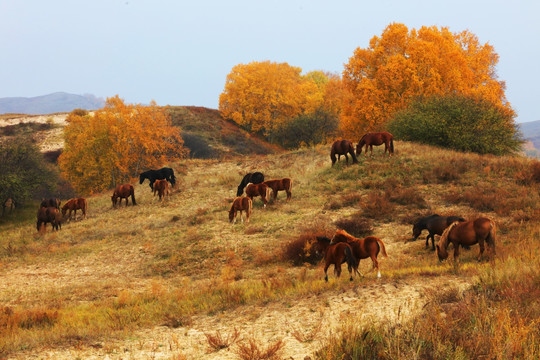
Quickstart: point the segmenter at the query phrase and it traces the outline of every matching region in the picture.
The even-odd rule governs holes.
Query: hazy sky
[[[507,83],[507,98],[517,112],[519,122],[540,120],[540,0],[459,0],[455,1],[417,0],[326,1],[312,0],[265,1],[203,0],[0,0],[0,97],[31,97],[62,91],[77,94],[93,94],[99,97],[119,96],[130,103],[147,103],[153,99],[160,105],[193,105],[217,108],[219,95],[223,90],[226,77],[235,64],[266,60],[288,63],[302,68],[304,72],[322,70],[340,73],[356,47],[366,48],[374,35],[380,35],[385,27],[392,22],[404,23],[409,29],[432,25],[449,27],[452,32],[468,30],[477,35],[481,43],[491,43],[500,57],[497,71],[500,79]]]

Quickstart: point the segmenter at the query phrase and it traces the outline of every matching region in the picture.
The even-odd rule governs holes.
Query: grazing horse
[[[286,191],[287,197],[287,201],[291,199],[292,193],[291,194],[292,184],[292,180],[289,178],[285,178],[281,179],[277,179],[269,180],[262,182],[266,185],[271,189],[272,189],[273,200],[275,201],[277,198],[278,191]]]
[[[244,189],[249,183],[258,184],[263,182],[264,180],[264,174],[260,172],[255,172],[253,173],[249,173],[244,176],[242,180],[237,189],[237,197],[239,197],[243,195]]]
[[[158,170],[149,170],[144,172],[140,174],[140,183],[141,185],[146,178],[150,181],[150,187],[153,192],[153,185],[156,180],[162,180],[164,179],[170,182],[173,187],[175,186],[176,180],[173,169],[171,168],[165,167]]]
[[[336,153],[338,156],[337,160],[339,161],[341,155],[344,155],[346,159],[346,163],[348,164],[348,154],[350,154],[352,158],[353,163],[359,163],[354,153],[354,150],[352,142],[348,140],[336,140],[333,144],[331,148],[331,153],[330,155],[332,163],[332,167],[336,161]]]
[[[113,206],[115,208],[119,197],[120,199],[120,204],[121,206],[122,199],[125,198],[126,202],[126,208],[128,204],[128,199],[130,195],[132,200],[132,205],[136,205],[136,203],[134,193],[134,189],[133,185],[129,184],[124,184],[122,185],[118,185],[115,189],[111,198]]]
[[[3,217],[6,209],[7,208],[11,209],[10,210],[10,214],[12,211],[14,207],[15,209],[15,201],[11,198],[7,198],[2,204],[2,215]]]
[[[452,243],[454,248],[454,259],[455,265],[459,265],[459,246],[469,246],[478,243],[480,248],[478,260],[481,260],[484,250],[484,242],[487,243],[494,256],[495,254],[496,227],[495,222],[487,218],[481,217],[473,221],[455,222],[448,226],[441,236],[437,245],[436,246],[438,257],[440,261],[445,260],[448,256],[447,248],[450,242]]]
[[[251,215],[252,209],[252,199],[248,197],[236,197],[233,202],[229,211],[229,220],[231,223],[235,223],[238,212],[240,212],[241,223],[243,221],[242,212],[245,211],[246,217],[246,223],[249,223],[249,219]]]
[[[435,251],[434,235],[442,235],[443,231],[451,224],[457,221],[462,222],[466,219],[456,216],[451,216],[445,217],[437,214],[435,214],[425,217],[414,223],[413,228],[413,242],[421,235],[422,230],[426,229],[430,232],[426,238],[426,249],[429,245],[429,240],[431,236],[432,243],[432,250]]]
[[[167,181],[168,180],[162,179],[164,180],[156,180],[154,184],[153,191],[154,198],[157,192],[159,197],[160,202],[165,196],[169,196],[169,185]]]
[[[253,200],[253,198],[257,196],[261,196],[264,206],[265,208],[269,198],[270,192],[270,187],[268,187],[265,183],[255,184],[250,183],[246,186],[245,191],[247,196],[252,200]]]
[[[387,149],[390,157],[394,152],[393,139],[393,135],[388,132],[375,132],[371,133],[367,133],[362,137],[357,145],[356,150],[356,155],[358,156],[362,153],[362,148],[365,144],[365,155],[367,155],[368,145],[371,151],[371,155],[373,156],[373,145],[377,146],[385,144],[385,155],[386,153]]]
[[[72,211],[74,212],[74,216],[73,217],[75,221],[76,219],[76,214],[77,210],[81,210],[82,212],[82,218],[84,219],[86,218],[87,204],[87,200],[84,198],[75,198],[68,200],[62,207],[62,216],[65,217],[69,209],[69,213],[67,217],[68,221],[71,221]]]
[[[372,271],[377,270],[377,277],[381,278],[377,257],[381,249],[383,254],[386,258],[388,256],[386,252],[385,246],[382,240],[372,235],[362,239],[356,238],[349,234],[344,230],[337,230],[332,240],[332,243],[347,243],[352,247],[353,254],[358,261],[358,266],[361,259],[371,258],[373,265]]]
[[[358,273],[358,263],[349,244],[341,242],[342,243],[331,243],[331,239],[321,236],[316,236],[317,241],[325,260],[324,272],[325,274],[325,281],[328,281],[327,271],[330,265],[334,264],[334,271],[337,277],[340,277],[341,271],[341,264],[346,262],[348,266],[348,270],[350,274],[350,281],[352,281],[354,272]]]
[[[41,205],[37,213],[37,230],[40,231],[42,224],[44,229],[46,228],[46,223],[51,223],[53,230],[59,230],[61,227],[62,217],[59,210],[55,207],[41,207]]]
[[[40,205],[40,207],[54,207],[60,210],[61,201],[57,198],[51,198],[49,199],[42,199],[42,201]]]

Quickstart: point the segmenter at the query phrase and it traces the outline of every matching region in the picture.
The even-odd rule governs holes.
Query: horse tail
[[[248,207],[247,211],[250,217],[252,210],[252,201],[249,197],[248,199]]]
[[[378,238],[375,239],[377,239],[377,243],[378,243],[381,249],[383,256],[388,257],[385,247],[385,246],[382,240]]]
[[[289,179],[289,182],[287,191],[290,192],[291,192],[292,188],[292,179]]]
[[[493,249],[493,254],[495,254],[496,236],[496,223],[492,220],[490,220],[491,229],[490,230],[486,239],[487,244]]]
[[[82,210],[83,214],[83,218],[86,218],[87,206],[87,199],[85,198],[83,198],[83,208]]]
[[[357,273],[358,264],[356,259],[352,252],[350,245],[345,247],[346,261],[349,269],[354,269]]]
[[[334,148],[332,148],[330,156],[332,163],[333,166],[337,160],[335,154],[335,152]]]
[[[266,188],[266,192],[265,197],[266,195],[266,200],[269,201],[270,197],[270,193],[271,189],[268,185]]]
[[[134,189],[132,186],[131,191],[132,204],[135,205],[136,205],[136,202],[134,194]]]
[[[394,151],[393,136],[392,138],[391,136],[390,141],[390,151],[393,155]]]

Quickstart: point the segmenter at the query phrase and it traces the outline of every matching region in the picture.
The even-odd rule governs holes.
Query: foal
[[[153,194],[155,198],[156,193],[158,193],[159,199],[160,201],[166,197],[164,196],[169,196],[169,186],[168,181],[164,179],[160,180],[159,179],[154,182],[153,189]]]
[[[260,196],[261,196],[264,206],[265,207],[268,202],[270,191],[270,187],[269,187],[264,183],[257,184],[249,183],[245,189],[246,195],[253,201],[253,197]]]
[[[358,263],[354,256],[350,245],[346,243],[332,243],[329,238],[322,236],[317,236],[316,239],[321,249],[321,251],[324,255],[325,263],[324,269],[325,277],[325,281],[328,281],[327,271],[330,265],[334,264],[334,271],[337,277],[340,277],[341,271],[341,264],[346,262],[348,266],[348,270],[350,274],[350,281],[353,281],[353,272],[358,273]]]
[[[274,202],[277,198],[278,191],[285,191],[287,195],[287,200],[290,200],[292,195],[291,191],[292,187],[292,180],[289,178],[284,178],[280,179],[277,179],[269,180],[262,182],[265,184],[271,189],[272,189],[273,198]]]
[[[229,211],[229,221],[234,224],[239,211],[240,213],[241,222],[243,222],[242,212],[245,211],[246,217],[246,223],[249,223],[249,219],[251,215],[252,209],[252,200],[248,197],[236,197],[233,202],[231,207]]]

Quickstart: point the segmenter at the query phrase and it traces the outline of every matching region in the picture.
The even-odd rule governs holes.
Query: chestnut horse
[[[358,264],[350,245],[346,243],[331,243],[331,239],[321,236],[316,236],[317,242],[325,260],[324,272],[325,274],[325,281],[328,281],[327,271],[330,265],[334,264],[334,271],[337,277],[340,277],[341,271],[341,264],[346,262],[348,266],[348,270],[350,274],[350,281],[352,281],[354,272],[358,273]]]
[[[113,207],[116,207],[117,202],[119,197],[120,199],[120,204],[121,206],[122,199],[125,198],[126,202],[126,208],[128,204],[128,199],[130,195],[132,200],[132,205],[136,205],[136,203],[134,195],[134,189],[133,185],[129,184],[124,184],[122,185],[117,185],[111,197]]]
[[[84,198],[75,198],[68,200],[62,207],[62,215],[64,218],[66,214],[69,209],[68,220],[71,221],[72,210],[74,213],[74,218],[76,221],[76,211],[80,209],[82,212],[82,218],[84,219],[86,218],[87,204],[87,200]]]
[[[339,161],[341,155],[345,155],[347,165],[348,163],[348,154],[350,154],[352,158],[353,163],[359,163],[354,153],[354,150],[352,142],[348,140],[336,140],[333,144],[331,148],[331,153],[330,155],[332,163],[332,167],[336,161],[336,153],[338,156],[337,160]]]
[[[388,132],[375,132],[371,133],[367,133],[362,137],[357,145],[356,150],[356,156],[360,155],[362,151],[362,148],[365,144],[365,155],[367,155],[368,145],[371,151],[371,155],[373,155],[373,145],[377,146],[385,144],[385,155],[386,153],[387,149],[390,157],[394,152],[393,139],[393,135]]]
[[[243,195],[244,189],[249,183],[258,184],[263,182],[264,180],[264,174],[260,172],[256,172],[252,173],[249,173],[245,175],[241,181],[241,182],[237,188],[237,197],[239,197]]]
[[[287,201],[291,199],[292,193],[291,194],[292,184],[292,180],[289,178],[285,178],[281,179],[277,179],[269,180],[262,182],[266,185],[271,189],[272,189],[273,198],[274,202],[277,198],[278,191],[285,191],[287,195]]]
[[[445,217],[437,214],[435,214],[425,217],[414,223],[413,228],[413,237],[412,241],[415,241],[421,234],[422,230],[427,229],[429,233],[426,238],[426,242],[425,247],[427,248],[429,245],[429,240],[431,236],[432,244],[432,250],[435,251],[434,235],[442,235],[443,231],[452,223],[458,221],[462,222],[466,219],[456,216],[451,216]]]
[[[245,191],[247,196],[252,200],[253,200],[253,198],[257,196],[261,196],[264,206],[265,208],[269,198],[270,192],[270,187],[268,187],[265,183],[255,184],[250,183],[246,186]]]
[[[447,248],[450,242],[452,243],[454,248],[454,259],[455,265],[459,265],[459,250],[460,246],[469,246],[478,243],[480,248],[478,260],[481,260],[484,250],[484,242],[487,243],[493,255],[495,255],[496,225],[494,221],[484,217],[481,217],[473,221],[455,222],[448,226],[441,236],[437,245],[436,246],[438,257],[440,261],[445,260],[448,256]]]
[[[54,206],[48,207],[40,207],[37,214],[37,230],[40,231],[42,224],[45,230],[47,223],[51,223],[53,230],[59,230],[61,227],[62,218],[58,209]]]
[[[168,181],[164,179],[160,180],[159,179],[154,182],[153,187],[153,192],[154,198],[157,192],[158,194],[159,200],[161,201],[165,196],[169,196],[169,186]]]
[[[252,209],[252,202],[251,198],[247,197],[236,197],[233,202],[229,211],[229,220],[231,223],[235,223],[238,212],[240,212],[241,223],[243,221],[242,212],[245,211],[246,217],[246,223],[249,223],[249,219],[251,215]]]
[[[381,278],[377,256],[382,249],[382,254],[386,257],[388,256],[385,249],[385,246],[382,240],[372,235],[362,239],[356,238],[349,234],[344,230],[337,230],[332,240],[333,243],[347,243],[352,247],[353,254],[358,261],[358,266],[361,259],[371,258],[373,265],[372,271],[377,270],[377,277]]]

